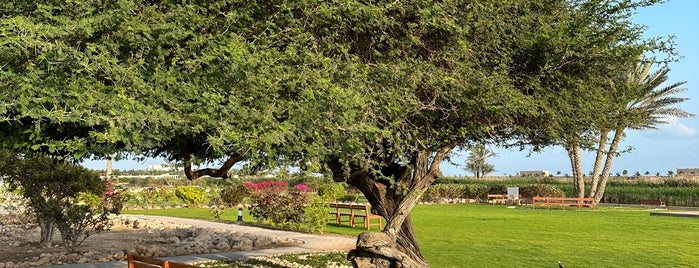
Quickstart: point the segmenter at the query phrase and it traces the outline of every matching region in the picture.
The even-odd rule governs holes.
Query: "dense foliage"
[[[227,176],[228,167],[244,159],[250,172],[267,167],[294,165],[305,171],[324,171],[361,191],[387,223],[384,234],[363,237],[363,246],[350,254],[356,265],[424,267],[426,263],[414,237],[409,212],[432,183],[441,176],[439,166],[453,149],[484,141],[539,146],[564,144],[574,158],[586,138],[605,122],[610,110],[608,80],[631,68],[640,55],[648,50],[663,48],[663,43],[642,39],[644,28],[629,21],[634,9],[660,2],[656,0],[591,0],[377,1],[244,1],[228,0],[184,2],[176,1],[31,1],[4,3],[0,23],[0,87],[12,89],[0,92],[0,110],[0,145],[23,152],[35,150],[71,159],[129,155],[162,156],[182,164],[189,179],[202,175]],[[221,169],[193,171],[190,164],[220,160],[224,160]]]

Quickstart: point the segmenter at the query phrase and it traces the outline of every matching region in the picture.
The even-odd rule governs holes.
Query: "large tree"
[[[305,170],[329,170],[336,181],[344,181],[362,191],[372,205],[372,211],[386,218],[387,226],[381,233],[362,233],[349,257],[360,267],[427,267],[415,238],[409,213],[429,185],[442,175],[439,166],[454,148],[463,148],[481,141],[544,145],[560,141],[570,126],[585,132],[593,121],[556,121],[576,110],[589,112],[589,102],[574,102],[575,97],[602,98],[588,80],[617,69],[614,63],[638,56],[644,45],[635,43],[643,32],[627,20],[630,9],[656,1],[575,1],[561,0],[407,1],[219,1],[182,3],[178,1],[101,1],[62,2],[31,1],[9,6],[0,26],[7,41],[1,44],[0,87],[18,89],[1,96],[14,102],[0,104],[0,122],[8,133],[2,138],[5,145],[17,139],[24,147],[45,150],[67,149],[77,158],[87,155],[105,156],[116,151],[170,157],[188,163],[226,158],[245,159],[255,167],[295,163]]]
[[[327,90],[326,96],[314,96],[313,102],[323,106],[310,106],[326,119],[325,135],[316,139],[327,142],[322,146],[328,155],[328,164],[336,181],[344,181],[362,191],[372,205],[372,211],[386,218],[388,224],[382,233],[362,233],[349,257],[359,266],[393,266],[420,267],[426,265],[413,233],[409,212],[428,186],[441,175],[439,165],[454,148],[489,139],[507,143],[512,137],[520,144],[544,145],[559,142],[568,146],[572,156],[579,155],[580,147],[595,131],[595,124],[603,121],[599,114],[607,94],[600,87],[607,78],[617,74],[650,45],[640,41],[642,29],[628,21],[632,9],[654,2],[554,1],[531,2],[483,1],[478,3],[454,3],[443,5],[428,2],[394,3],[383,5],[360,4],[324,5],[318,10],[343,16],[320,15],[315,17],[328,23],[331,29],[319,33],[330,33],[334,46],[344,50],[324,54],[344,60],[342,67],[356,70],[350,75],[334,78],[344,91]],[[584,186],[581,178],[577,185],[581,193]],[[577,179],[582,177],[582,168],[578,166]],[[329,37],[322,35],[314,40],[322,40]],[[334,108],[350,108],[343,112]],[[352,82],[347,87],[342,81]]]

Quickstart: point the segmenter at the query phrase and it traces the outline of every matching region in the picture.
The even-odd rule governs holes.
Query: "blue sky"
[[[699,117],[670,120],[670,124],[661,126],[659,130],[629,131],[620,148],[632,146],[634,150],[617,158],[613,164],[612,174],[626,169],[631,173],[648,171],[654,174],[658,172],[665,175],[670,170],[674,171],[678,168],[699,168]],[[635,22],[648,26],[647,36],[676,36],[676,48],[683,57],[680,61],[670,64],[669,82],[687,81],[685,87],[690,89],[681,95],[691,99],[678,106],[691,113],[699,115],[699,13],[699,0],[671,0],[666,3],[642,9],[633,17]],[[564,149],[557,147],[546,148],[542,153],[532,154],[524,151],[490,148],[498,153],[498,157],[491,158],[489,162],[494,165],[496,170],[492,175],[513,175],[522,170],[547,170],[554,174],[559,170],[563,174],[571,174],[570,163]],[[161,159],[148,159],[140,162],[130,160],[114,162],[114,169],[144,169],[147,165],[162,163]],[[460,166],[443,163],[442,170],[445,175],[472,175]],[[592,168],[594,156],[589,153],[583,156],[583,168],[587,174]],[[463,164],[468,152],[456,152],[452,157],[452,162]],[[104,161],[87,161],[84,165],[89,168],[104,169],[105,165]]]
[[[659,130],[629,131],[620,148],[632,146],[634,150],[617,158],[612,167],[612,174],[627,169],[630,173],[650,171],[654,175],[657,171],[664,175],[671,169],[674,173],[677,168],[699,168],[699,118],[670,119],[670,124],[662,125]],[[677,106],[691,113],[699,115],[699,13],[699,0],[671,0],[663,4],[641,9],[634,17],[634,22],[648,26],[646,36],[676,36],[676,48],[683,57],[680,61],[670,64],[669,83],[687,81],[684,87],[690,89],[679,96],[690,98],[687,102]],[[488,161],[495,166],[494,175],[513,175],[522,170],[547,170],[554,174],[559,170],[563,174],[572,174],[568,157],[564,149],[557,147],[553,147],[528,157],[528,152],[490,148],[500,155]],[[445,163],[441,166],[445,175],[471,175],[462,168]],[[590,153],[583,157],[583,169],[586,173],[593,169],[594,155]],[[463,163],[468,153],[461,152],[461,155],[453,157],[453,162]]]

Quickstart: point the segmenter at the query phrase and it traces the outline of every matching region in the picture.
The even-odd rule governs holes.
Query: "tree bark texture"
[[[383,231],[379,233],[363,233],[358,236],[356,248],[348,253],[348,258],[355,267],[429,267],[420,250],[415,237],[410,216],[410,212],[430,185],[441,175],[439,165],[449,151],[455,147],[455,143],[443,147],[431,157],[430,151],[424,150],[413,153],[410,164],[401,165],[394,163],[381,168],[382,176],[376,176],[371,170],[350,167],[348,175],[339,161],[330,161],[329,166],[333,173],[333,178],[339,182],[344,181],[360,190],[371,204],[373,213],[380,215],[386,219],[386,225]]]
[[[48,247],[52,245],[53,243],[53,238],[55,231],[56,227],[54,223],[54,222],[42,219],[38,219],[39,226],[41,231],[40,244],[39,242],[40,247]]]
[[[185,147],[182,152],[184,163],[184,171],[186,178],[190,181],[206,175],[213,177],[228,178],[228,173],[234,164],[235,165],[239,161],[243,160],[243,156],[239,154],[235,153],[231,154],[221,167],[217,169],[209,168],[201,169],[196,171],[192,169],[191,164],[191,154],[189,149]]]
[[[573,174],[573,180],[574,186],[575,196],[579,198],[583,198],[585,193],[585,189],[584,174],[582,168],[581,157],[580,159],[581,153],[581,149],[579,144],[568,144],[566,147],[571,163],[572,170]]]
[[[600,177],[600,173],[602,168],[604,157],[606,153],[607,141],[610,130],[602,130],[600,134],[597,150],[596,156],[594,164],[590,190],[588,197],[594,197],[599,183]]]
[[[606,189],[606,185],[610,176],[611,171],[611,167],[615,158],[617,153],[618,147],[624,134],[624,129],[620,128],[616,130],[607,155],[604,165],[599,184],[593,197],[595,203],[599,203],[602,199],[604,195]]]

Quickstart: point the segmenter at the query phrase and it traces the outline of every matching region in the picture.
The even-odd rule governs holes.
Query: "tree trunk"
[[[55,227],[56,229],[54,222],[42,219],[38,219],[39,226],[41,231],[40,244],[39,242],[40,247],[50,247],[53,243],[53,238],[55,231]]]
[[[603,129],[601,131],[597,151],[593,169],[590,191],[588,197],[593,198],[596,192],[600,177],[600,172],[602,168],[604,157],[606,150],[608,135],[610,130]]]
[[[349,252],[348,257],[355,267],[429,267],[421,252],[416,240],[410,218],[406,217],[399,229],[386,227],[381,233],[364,232],[359,235],[355,249]],[[400,210],[394,211],[400,214]]]
[[[603,198],[606,187],[607,182],[610,176],[611,171],[611,167],[616,156],[619,144],[621,140],[624,135],[624,129],[619,127],[615,132],[609,151],[607,155],[599,184],[595,193],[594,198],[595,203],[599,203]]]
[[[348,259],[353,263],[354,267],[411,267],[420,268],[429,266],[421,253],[415,237],[411,221],[409,216],[412,209],[418,202],[429,186],[441,175],[439,165],[456,143],[440,149],[430,161],[430,152],[425,150],[414,153],[411,163],[403,166],[395,163],[381,168],[382,175],[393,178],[393,180],[388,180],[375,176],[371,170],[349,169],[350,174],[346,174],[342,165],[337,162],[329,164],[335,181],[344,181],[362,191],[372,206],[372,213],[380,215],[386,219],[386,225],[383,231],[379,233],[361,233],[358,237],[356,248],[348,253]],[[396,184],[409,187],[407,192],[401,190]]]
[[[112,164],[113,158],[110,154],[108,157],[107,155],[106,172],[106,178],[111,178],[113,170],[112,168]]]
[[[585,193],[585,189],[584,174],[582,169],[582,165],[580,155],[581,148],[578,143],[573,143],[566,146],[567,151],[571,162],[571,166],[573,175],[574,191],[575,191],[574,195],[579,198],[583,198]]]
[[[191,181],[197,178],[191,167],[191,154],[188,148],[184,146],[183,151],[184,172],[187,179]]]
[[[209,168],[193,171],[191,165],[191,154],[188,148],[186,146],[183,150],[184,171],[186,178],[190,181],[206,175],[213,177],[228,178],[228,173],[234,164],[235,165],[239,161],[243,160],[243,156],[239,154],[235,153],[231,154],[221,167],[217,169]]]

